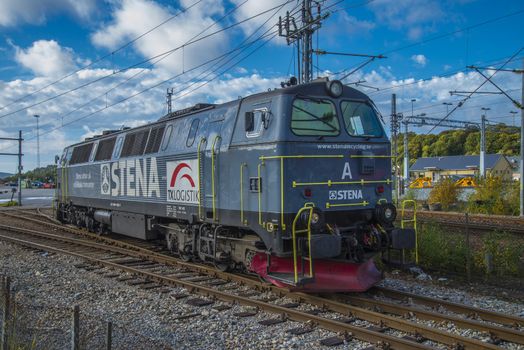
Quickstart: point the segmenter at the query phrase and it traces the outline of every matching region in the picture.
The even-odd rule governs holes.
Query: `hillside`
[[[0,172],[0,179],[4,179],[5,178],[13,175],[13,174],[2,172]]]
[[[417,134],[413,132],[408,133],[409,150],[410,164],[413,164],[419,157],[428,157],[458,155],[478,155],[480,152],[480,131],[475,129],[446,130],[438,134]],[[502,124],[488,126],[486,133],[486,154],[503,154],[507,156],[514,156],[519,154],[520,128],[509,126]],[[399,134],[399,153],[398,164],[402,164],[403,150],[403,134]]]

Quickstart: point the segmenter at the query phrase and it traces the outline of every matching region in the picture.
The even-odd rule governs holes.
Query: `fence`
[[[464,276],[469,280],[479,280],[498,282],[503,278],[508,282],[524,285],[524,234],[513,234],[499,230],[488,231],[476,229],[469,221],[469,217],[466,213],[462,218],[461,227],[451,229],[436,222],[418,222],[418,228],[420,265],[428,269],[445,273],[451,273]]]
[[[38,305],[23,300],[11,289],[11,281],[9,277],[1,277],[1,305],[2,317],[0,321],[1,336],[0,341],[0,350],[29,349],[70,349],[74,350],[87,349],[147,349],[151,348],[158,349],[172,349],[170,345],[134,331],[128,324],[119,324],[82,310],[76,305],[68,308]]]

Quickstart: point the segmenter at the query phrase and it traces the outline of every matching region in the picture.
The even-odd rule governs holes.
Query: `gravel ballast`
[[[171,293],[161,293],[154,290],[144,290],[137,286],[130,286],[115,279],[101,276],[99,271],[87,271],[73,267],[84,262],[78,258],[28,250],[16,245],[0,242],[0,275],[11,276],[18,312],[18,334],[27,344],[36,339],[37,349],[64,349],[70,346],[71,311],[74,304],[80,306],[81,340],[82,348],[96,349],[104,346],[106,321],[113,321],[113,343],[115,349],[303,349],[328,348],[320,346],[319,340],[338,335],[332,332],[316,329],[309,333],[295,336],[285,331],[304,325],[290,321],[266,327],[257,323],[262,320],[279,316],[259,311],[255,317],[239,317],[235,314],[253,309],[234,304],[229,310],[219,311],[214,307],[225,304],[218,301],[208,306],[197,307],[186,304],[188,299],[202,296],[195,295],[177,301],[173,295],[189,292],[175,287]],[[367,348],[369,344],[354,340],[330,349],[354,349]]]

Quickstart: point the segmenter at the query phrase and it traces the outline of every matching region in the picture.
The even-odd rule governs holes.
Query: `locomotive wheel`
[[[190,262],[192,259],[192,257],[191,256],[187,254],[182,251],[180,251],[179,254],[182,261],[186,262]]]
[[[186,262],[190,262],[192,259],[192,257],[188,255],[182,253],[181,255],[180,253],[180,257],[182,261]]]
[[[229,270],[229,267],[230,265],[226,263],[223,263],[215,262],[214,265],[216,269],[222,272],[225,272]]]

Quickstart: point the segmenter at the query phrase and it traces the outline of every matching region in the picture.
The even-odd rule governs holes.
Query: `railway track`
[[[76,256],[105,269],[115,269],[135,275],[139,283],[152,284],[152,288],[164,286],[181,286],[196,293],[214,297],[224,301],[234,302],[284,316],[273,319],[269,324],[289,319],[302,322],[313,322],[320,327],[333,331],[346,333],[348,338],[352,337],[375,344],[388,344],[393,348],[425,349],[440,344],[449,347],[472,349],[498,348],[506,343],[524,344],[524,333],[521,328],[514,329],[509,326],[524,327],[524,319],[502,315],[461,305],[460,308],[439,300],[427,298],[420,299],[416,296],[385,289],[376,289],[374,293],[382,293],[399,300],[407,297],[417,301],[424,300],[424,305],[439,306],[460,315],[476,315],[480,320],[447,315],[434,311],[429,311],[400,303],[380,301],[358,295],[312,295],[287,291],[259,281],[249,276],[218,272],[209,266],[184,262],[155,250],[133,244],[95,235],[78,229],[55,224],[49,220],[43,221],[28,217],[28,213],[17,214],[2,212],[5,216],[58,230],[53,234],[0,224],[0,230],[11,234],[0,234],[0,239],[38,249]],[[476,339],[468,338],[426,325],[418,320],[429,320],[437,322],[450,322],[461,328],[472,329],[486,334],[490,344]],[[284,297],[295,301],[294,305],[282,305],[256,298],[256,295],[271,292],[276,301]],[[219,288],[229,282],[248,287],[253,291],[242,295]],[[315,314],[299,310],[298,306],[305,304],[314,308]],[[323,313],[336,313],[343,318],[335,319],[322,317]],[[365,327],[354,325],[364,321]]]
[[[417,223],[431,223],[449,227],[458,228],[464,230],[468,227],[472,232],[479,231],[483,232],[488,231],[502,231],[515,234],[524,235],[524,221],[522,218],[518,217],[495,215],[471,214],[468,215],[468,219],[466,224],[466,218],[464,213],[447,212],[417,211]],[[406,210],[405,213],[406,217],[411,218],[414,213],[410,210]]]

